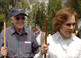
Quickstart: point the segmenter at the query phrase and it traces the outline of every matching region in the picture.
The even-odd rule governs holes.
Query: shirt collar
[[[11,28],[11,34],[14,34],[16,31],[14,27],[14,25],[12,25]],[[23,31],[22,34],[26,33],[27,35],[28,31],[26,29],[26,27],[23,27]]]
[[[75,35],[72,34],[71,36],[72,40],[75,40]]]
[[[15,33],[15,29],[13,24],[11,27],[11,34],[14,34]]]
[[[28,34],[28,30],[25,26],[24,28],[24,32]]]
[[[53,36],[53,39],[54,37],[55,41],[57,41],[61,38],[58,38],[61,36],[59,32],[57,31]],[[73,41],[74,39],[74,35],[72,33],[71,38]]]

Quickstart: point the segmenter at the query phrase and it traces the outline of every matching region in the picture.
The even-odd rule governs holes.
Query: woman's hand
[[[41,47],[40,54],[42,55],[47,53],[48,49],[49,43],[45,44],[44,43]]]

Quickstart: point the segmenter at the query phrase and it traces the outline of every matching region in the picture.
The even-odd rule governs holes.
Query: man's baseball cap
[[[10,13],[10,17],[15,16],[21,14],[25,14],[23,15],[27,16],[25,13],[25,12],[22,8],[18,7],[14,8],[13,8]]]

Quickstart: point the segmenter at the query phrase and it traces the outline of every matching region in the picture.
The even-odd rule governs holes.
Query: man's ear
[[[13,24],[13,18],[11,17],[10,19]]]

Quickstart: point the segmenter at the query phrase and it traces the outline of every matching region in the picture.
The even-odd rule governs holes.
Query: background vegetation
[[[29,15],[28,16],[26,20],[26,25],[25,23],[26,27],[32,28],[30,29],[34,30],[36,25],[39,25],[44,32],[45,30],[45,19],[48,18],[48,33],[55,32],[53,27],[52,26],[53,19],[55,15],[58,10],[64,7],[68,7],[76,11],[77,12],[79,17],[77,18],[80,19],[81,13],[81,0],[68,0],[64,3],[63,4],[64,0],[49,0],[49,1],[47,4],[45,1],[41,1],[41,2],[38,0],[0,0],[0,32],[3,28],[3,22],[6,21],[7,25],[6,23],[7,27],[8,27],[12,25],[12,23],[10,21],[10,10],[15,7],[21,7],[27,12],[25,13]]]

